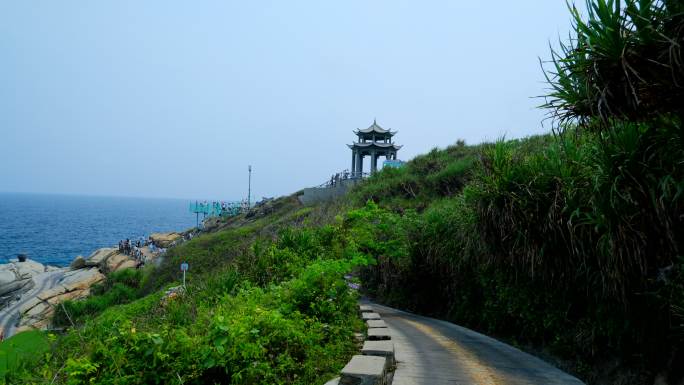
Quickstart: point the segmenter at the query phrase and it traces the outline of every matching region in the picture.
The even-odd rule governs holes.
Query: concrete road
[[[16,329],[16,325],[19,321],[20,317],[20,310],[23,305],[40,293],[57,285],[58,281],[62,278],[66,270],[58,270],[39,274],[38,274],[33,277],[34,287],[30,290],[23,294],[19,300],[0,310],[0,330],[4,330],[6,339],[14,334]]]
[[[447,322],[420,316],[372,303],[369,303],[389,327],[395,347],[397,365],[392,385],[481,385],[533,385],[581,385],[581,381],[535,357],[494,339],[465,328]]]

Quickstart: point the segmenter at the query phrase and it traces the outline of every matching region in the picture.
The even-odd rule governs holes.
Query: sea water
[[[173,199],[106,197],[13,193],[0,193],[0,264],[24,252],[30,258],[45,264],[61,266],[67,265],[78,255],[87,256],[98,248],[116,246],[121,239],[145,237],[154,232],[181,231],[196,225],[196,216],[188,211],[188,201]]]

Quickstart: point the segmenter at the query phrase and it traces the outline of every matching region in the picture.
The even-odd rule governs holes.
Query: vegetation
[[[546,105],[556,117],[564,121],[578,119],[585,124],[597,116],[605,121],[617,118],[633,121],[650,120],[664,114],[674,113],[680,116],[684,113],[684,88],[684,65],[682,49],[684,38],[684,3],[678,0],[587,0],[588,17],[586,21],[574,7],[570,10],[573,18],[574,33],[569,42],[561,45],[560,52],[552,52],[554,68],[547,79],[552,87]]]
[[[210,232],[169,251],[160,268],[114,274],[85,301],[64,303],[54,322],[70,327],[40,359],[25,359],[4,376],[9,383],[196,384],[296,384],[321,383],[338,370],[355,350],[352,333],[362,327],[355,314],[355,294],[349,290],[342,275],[357,271],[368,294],[389,304],[448,319],[557,358],[557,363],[590,383],[647,384],[656,382],[679,383],[684,379],[684,160],[682,44],[684,31],[681,1],[627,0],[591,0],[587,21],[571,8],[575,29],[572,39],[553,54],[548,78],[551,89],[545,103],[556,123],[554,134],[467,147],[462,141],[411,160],[404,168],[382,170],[354,189],[346,202],[302,208],[294,196],[283,198],[248,214],[212,224]],[[178,263],[190,262],[188,288],[170,296],[165,291],[179,281]]]
[[[590,383],[653,383],[655,376],[667,383],[678,383],[684,376],[681,365],[684,360],[684,256],[684,174],[683,81],[681,48],[684,30],[681,2],[596,0],[588,2],[589,18],[585,22],[573,8],[576,36],[553,57],[554,70],[548,76],[552,90],[545,104],[558,124],[554,135],[465,147],[457,145],[416,158],[403,169],[382,171],[354,192],[357,206],[371,200],[367,208],[379,222],[387,223],[399,237],[388,235],[381,226],[374,226],[376,240],[390,239],[409,252],[397,256],[373,252],[379,262],[365,271],[364,281],[371,294],[386,302],[428,314],[435,314],[524,345],[547,351],[566,360],[564,365]]]
[[[0,342],[0,377],[4,377],[9,372],[16,370],[21,364],[21,362],[34,356],[39,356],[49,350],[49,336],[40,331],[26,331],[15,335],[8,339]]]
[[[292,206],[284,205],[283,209],[239,225],[235,223],[220,231],[202,236],[175,248],[157,270],[120,272],[110,275],[104,285],[94,289],[94,295],[87,300],[67,303],[55,317],[55,322],[67,322],[74,325],[54,343],[49,352],[39,359],[26,359],[14,371],[4,374],[5,382],[26,384],[51,382],[69,384],[93,383],[104,384],[298,384],[321,383],[333,376],[357,349],[352,334],[364,327],[357,315],[356,293],[350,290],[343,276],[355,267],[369,262],[354,246],[347,221],[342,219],[326,225],[318,223],[326,216],[318,209],[291,210]],[[167,295],[164,290],[177,279],[162,274],[181,260],[188,260],[191,267],[186,290],[175,289],[175,295]],[[316,220],[315,226],[302,223]],[[293,198],[284,198],[280,201],[291,202]]]
[[[102,312],[112,306],[120,304],[128,303],[142,296],[142,292],[141,288],[144,275],[142,270],[127,269],[109,274],[105,282],[92,287],[91,292],[91,296],[81,301],[74,301],[68,300],[64,302],[56,308],[53,320],[53,325],[57,327],[62,327],[82,324],[86,320]]]

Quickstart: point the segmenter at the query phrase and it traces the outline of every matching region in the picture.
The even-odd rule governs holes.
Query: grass
[[[5,377],[8,372],[15,370],[20,362],[39,357],[49,350],[49,342],[48,337],[43,331],[26,331],[17,334],[1,342],[0,343],[0,379]]]

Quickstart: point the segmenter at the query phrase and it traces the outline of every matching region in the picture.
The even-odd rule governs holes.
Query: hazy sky
[[[548,58],[548,42],[567,36],[571,21],[564,0],[414,1],[387,0],[303,1],[121,1],[48,1],[0,0],[0,191],[20,191],[163,197],[239,199],[246,196],[247,164],[253,165],[253,197],[277,196],[326,181],[330,174],[350,167],[352,130],[369,126],[375,117],[383,127],[399,130],[396,142],[404,145],[398,157],[407,160],[434,147],[444,147],[461,138],[472,144],[502,136],[519,137],[549,131],[541,123],[545,112],[535,108],[545,87],[537,58]]]

